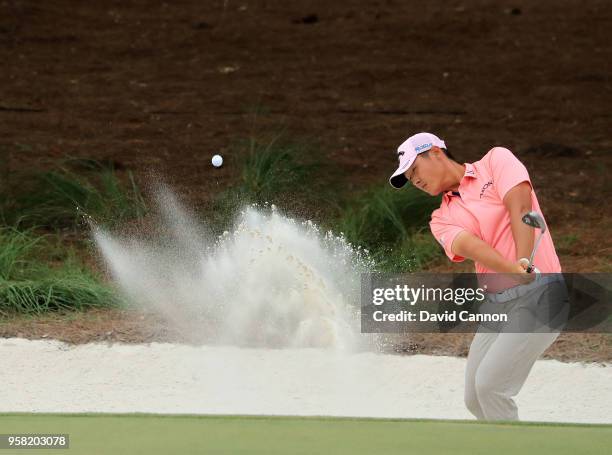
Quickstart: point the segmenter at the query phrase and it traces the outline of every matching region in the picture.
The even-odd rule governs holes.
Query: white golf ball
[[[218,154],[217,154],[212,157],[212,163],[214,167],[220,167],[223,163],[223,157]]]

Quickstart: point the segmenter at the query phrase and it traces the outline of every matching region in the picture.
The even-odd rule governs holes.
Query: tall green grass
[[[254,135],[243,141],[237,142],[233,148],[241,169],[238,182],[217,196],[208,221],[217,226],[226,227],[239,209],[250,204],[276,204],[287,213],[315,219],[324,217],[333,205],[334,191],[330,182],[333,178],[334,170],[326,169],[321,175],[315,175],[316,171],[322,168],[321,151],[315,144],[307,140],[291,140],[283,132],[270,135]]]
[[[380,270],[394,272],[420,270],[440,255],[440,248],[428,232],[428,223],[432,211],[439,207],[440,199],[428,196],[413,187],[409,186],[401,190],[395,190],[386,185],[370,189],[354,200],[341,216],[336,227],[352,243],[368,249],[372,257]]]
[[[111,306],[119,303],[115,293],[93,272],[80,263],[73,247],[79,245],[88,230],[87,221],[92,220],[101,225],[111,226],[144,216],[147,209],[144,199],[132,175],[128,172],[125,179],[121,179],[112,166],[95,160],[78,158],[67,158],[59,165],[45,171],[10,172],[0,188],[0,315],[5,316],[16,313],[33,314],[56,310],[81,309],[94,306]],[[78,234],[67,237],[63,234],[68,230]]]
[[[26,265],[28,260],[32,255],[34,249],[42,238],[33,236],[28,233],[19,231],[11,228],[0,228],[0,280],[8,280],[19,276]]]
[[[339,222],[338,227],[344,234],[349,241],[371,248],[382,244],[387,245],[396,244],[417,230],[427,227],[431,212],[439,206],[441,200],[426,195],[415,188],[410,186],[401,190],[395,190],[386,185],[371,189],[356,199],[343,214]]]
[[[91,272],[80,265],[69,251],[61,257],[57,266],[52,264],[54,257],[49,257],[49,253],[53,251],[53,247],[46,237],[38,236],[32,231],[20,231],[14,228],[2,227],[0,231],[0,315],[5,316],[16,313],[25,314],[38,314],[46,311],[76,309],[83,309],[89,307],[110,306],[118,304],[118,300],[111,289],[104,284]]]
[[[7,316],[14,314],[39,314],[50,311],[71,310],[81,310],[93,307],[110,307],[118,304],[117,298],[110,288],[102,284],[86,270],[78,268],[70,269],[65,269],[49,274],[45,277],[27,280],[12,281],[8,280],[0,280],[0,315]]]
[[[143,196],[135,182],[132,174],[128,173],[127,183],[123,183],[113,169],[104,168],[80,175],[64,167],[46,172],[23,174],[19,180],[19,185],[12,184],[11,190],[0,204],[0,214],[5,224],[17,226],[36,226],[55,229],[60,228],[77,228],[90,218],[103,225],[115,225],[131,219],[144,217],[147,209]]]
[[[304,157],[307,151],[305,145],[297,142],[287,142],[280,133],[267,140],[262,141],[252,137],[248,139],[246,146],[247,151],[242,172],[242,190],[257,202],[265,202],[277,195],[287,191],[296,191],[296,187],[304,183],[311,169],[309,165],[304,162]]]
[[[441,248],[429,232],[423,230],[407,234],[394,245],[384,245],[376,247],[370,250],[370,255],[378,271],[393,273],[402,273],[420,271],[424,270],[434,261],[442,257]]]

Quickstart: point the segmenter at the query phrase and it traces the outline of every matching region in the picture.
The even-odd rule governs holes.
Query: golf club
[[[531,254],[527,268],[527,272],[530,273],[534,270],[533,264],[533,260],[538,247],[543,235],[547,229],[543,218],[541,214],[535,211],[531,211],[522,216],[522,221],[526,224],[535,228],[539,228],[541,232],[535,244]]]

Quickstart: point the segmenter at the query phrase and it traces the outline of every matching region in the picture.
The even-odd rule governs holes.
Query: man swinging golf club
[[[526,168],[507,148],[494,147],[477,162],[459,164],[446,149],[445,142],[431,133],[419,133],[410,137],[398,147],[399,166],[390,178],[390,184],[398,189],[410,182],[419,189],[433,196],[442,194],[442,205],[431,214],[430,230],[452,262],[460,262],[469,259],[475,262],[475,273],[521,274],[510,276],[519,278],[520,282],[502,292],[487,293],[487,303],[504,305],[512,309],[531,304],[537,305],[547,287],[533,278],[561,277],[561,267],[549,230],[545,229],[545,223]],[[465,403],[470,412],[482,420],[518,420],[518,410],[513,398],[521,389],[536,360],[554,341],[560,333],[522,333],[516,330],[484,331],[479,327],[470,346],[465,377]],[[540,229],[537,251],[533,251],[535,227]],[[561,300],[567,296],[564,283],[557,294]],[[526,275],[530,272],[557,275]]]

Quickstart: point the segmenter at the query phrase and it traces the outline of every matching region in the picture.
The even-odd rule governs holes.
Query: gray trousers
[[[567,290],[564,281],[555,280],[551,283],[530,287],[526,294],[502,303],[488,300],[484,305],[489,307],[496,306],[492,311],[508,314],[508,323],[480,325],[470,346],[465,375],[465,403],[470,412],[479,420],[519,420],[518,411],[514,398],[523,386],[537,358],[553,343],[560,333],[560,321],[567,320],[569,305]],[[551,320],[550,314],[553,314],[554,324],[548,324]]]

